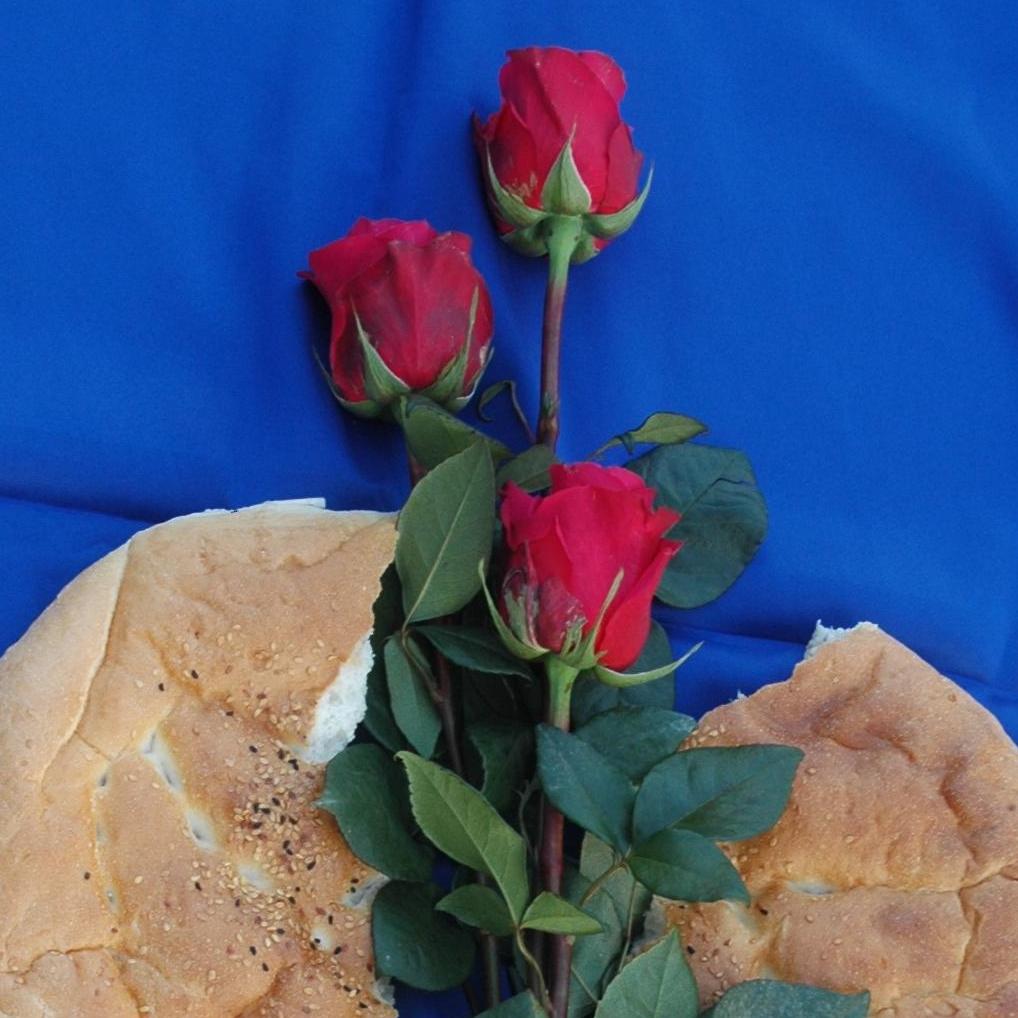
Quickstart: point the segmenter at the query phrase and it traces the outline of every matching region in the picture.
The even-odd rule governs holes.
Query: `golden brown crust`
[[[234,513],[201,514],[145,531],[74,581],[0,663],[0,910],[0,1018],[32,1018],[45,1015],[287,1018],[307,1014],[369,1018],[395,1013],[375,998],[368,911],[358,900],[378,877],[351,856],[331,819],[316,808],[325,768],[304,761],[317,704],[371,629],[371,607],[395,540],[391,518],[372,514],[336,514],[305,505],[271,505]]]
[[[769,976],[846,992],[871,991],[873,1015],[900,1018],[941,1014],[1001,1018],[1018,1014],[1018,751],[989,712],[896,641],[872,627],[860,627],[799,665],[791,679],[708,713],[691,742],[704,746],[773,742],[797,745],[805,751],[788,810],[772,832],[727,848],[755,899],[751,907],[725,903],[694,906],[665,905],[666,916],[696,952],[690,956],[705,1004],[736,982]]]

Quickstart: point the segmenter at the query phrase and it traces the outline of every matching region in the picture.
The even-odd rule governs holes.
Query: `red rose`
[[[491,303],[483,278],[470,262],[470,237],[453,232],[439,234],[425,221],[371,220],[360,218],[345,237],[309,254],[310,270],[299,275],[312,281],[329,303],[332,313],[330,365],[333,382],[345,405],[364,416],[374,416],[400,395],[413,390],[455,409],[469,399],[488,358],[493,325]],[[370,370],[374,354],[381,360],[382,371]]]
[[[573,637],[590,632],[621,570],[621,586],[609,604],[594,645],[603,666],[620,671],[638,658],[649,633],[651,602],[669,560],[682,544],[663,537],[679,519],[679,514],[667,508],[653,509],[654,493],[635,474],[623,468],[587,464],[551,467],[551,491],[543,497],[529,495],[511,483],[506,487],[501,513],[509,559],[502,591],[503,613],[521,640],[556,653]]]
[[[512,199],[532,209],[554,214],[583,215],[597,246],[629,226],[639,207],[634,207],[628,221],[597,229],[597,217],[620,212],[638,201],[638,181],[643,157],[634,147],[630,128],[621,118],[619,105],[627,86],[622,71],[610,57],[599,52],[535,47],[510,52],[500,74],[501,108],[484,123],[475,118],[475,136],[484,166],[489,197],[500,233],[517,235],[524,253],[539,254],[543,251],[525,249],[533,240],[534,217],[517,207],[514,212]],[[574,183],[577,174],[580,184],[578,203],[560,185]],[[559,165],[567,147],[571,156],[570,165]],[[570,180],[549,179],[564,173]]]

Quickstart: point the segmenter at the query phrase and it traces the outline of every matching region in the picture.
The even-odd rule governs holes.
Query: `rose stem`
[[[554,451],[558,440],[560,399],[559,378],[562,321],[566,295],[570,262],[580,237],[581,223],[577,217],[553,216],[547,220],[548,273],[543,316],[541,392],[537,439]]]
[[[450,755],[450,761],[456,774],[465,779],[465,773],[460,745],[453,698],[452,680],[448,660],[436,650],[434,656],[435,665],[438,681],[438,697],[436,703],[443,731],[444,739]],[[496,1007],[500,1001],[499,982],[499,969],[496,939],[488,934],[481,934],[481,941],[487,1008]],[[411,489],[426,475],[427,470],[414,456],[408,446],[407,455]],[[464,983],[464,989],[471,1011],[477,1014],[478,1010],[471,998],[472,990]],[[483,874],[478,877],[484,882]],[[440,618],[439,622],[449,621]]]
[[[540,853],[543,889],[560,896],[562,888],[564,816],[545,798],[541,851]],[[549,695],[547,719],[548,723],[564,731],[569,731],[571,694],[578,671],[554,657],[549,657],[547,666]],[[550,979],[552,1011],[553,1018],[563,1018],[567,1015],[571,968],[572,942],[568,936],[556,935],[550,938]]]

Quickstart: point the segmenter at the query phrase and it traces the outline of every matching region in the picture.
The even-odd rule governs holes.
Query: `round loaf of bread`
[[[961,689],[874,626],[864,624],[846,634],[827,630],[790,679],[708,713],[693,738],[691,745],[790,744],[805,750],[787,812],[772,831],[726,848],[752,893],[752,904],[718,903],[689,906],[664,903],[664,919],[682,933],[705,1005],[714,1002],[730,985],[750,979],[777,978],[848,993],[870,990],[873,1014],[886,1018],[1015,1018],[1018,1014],[1018,750],[995,719]]]
[[[328,512],[315,503],[272,503],[238,512],[215,512],[186,517],[144,531],[75,579],[0,663],[0,1015],[12,1018],[139,1018],[290,1018],[294,1016],[392,1016],[392,1008],[378,998],[370,947],[369,899],[380,878],[352,856],[330,817],[316,808],[326,761],[349,740],[364,711],[373,603],[395,542],[392,516]]]

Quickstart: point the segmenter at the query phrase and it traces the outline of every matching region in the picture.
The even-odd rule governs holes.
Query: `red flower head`
[[[654,493],[632,471],[586,463],[574,466],[552,466],[550,492],[542,497],[529,495],[511,483],[506,487],[501,512],[509,558],[502,590],[503,615],[520,640],[552,652],[560,652],[595,625],[620,571],[622,581],[608,605],[593,645],[602,665],[615,670],[625,669],[637,659],[649,634],[651,602],[666,566],[682,543],[663,537],[680,518],[672,509],[653,509]]]
[[[475,117],[475,137],[480,153],[490,203],[502,238],[525,254],[544,255],[545,217],[551,215],[582,216],[585,238],[573,260],[588,258],[631,224],[646,196],[639,194],[639,175],[643,157],[634,147],[630,128],[621,118],[619,105],[627,86],[622,71],[610,57],[599,52],[535,47],[510,52],[500,74],[501,108],[484,123]]]
[[[483,278],[470,262],[470,237],[453,232],[439,234],[425,221],[375,220],[360,218],[345,237],[309,254],[310,270],[299,275],[312,281],[329,303],[332,314],[330,369],[336,392],[346,407],[364,416],[376,416],[401,395],[416,391],[457,410],[470,398],[488,358],[493,326],[491,303]]]

